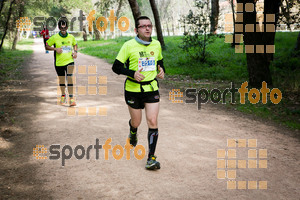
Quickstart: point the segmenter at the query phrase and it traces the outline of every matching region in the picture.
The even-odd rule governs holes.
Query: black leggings
[[[63,66],[55,66],[55,69],[57,73],[59,80],[59,84],[61,91],[62,95],[65,95],[65,84],[67,78],[67,80],[68,92],[70,97],[73,97],[74,90],[73,85],[73,78],[74,66],[74,62],[72,62],[67,65]]]
[[[45,39],[44,37],[44,45],[46,48],[46,43],[48,39]]]

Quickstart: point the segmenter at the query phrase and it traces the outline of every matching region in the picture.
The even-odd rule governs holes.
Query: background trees
[[[33,18],[37,16],[41,16],[45,17],[45,19],[51,16],[58,20],[60,17],[73,14],[74,10],[79,9],[86,10],[91,10],[91,0],[55,0],[47,1],[49,0],[38,0],[40,1],[32,0],[1,0],[0,5],[0,35],[1,41],[0,46],[0,50],[2,49],[5,42],[11,42],[11,48],[14,49],[16,48],[16,44],[20,35],[25,31],[18,31],[16,24],[16,20],[20,19],[20,17],[28,17],[32,23]],[[40,28],[42,30],[42,24]],[[28,30],[27,32],[28,36],[29,34]]]
[[[150,3],[154,17],[155,21],[155,25],[157,33],[158,40],[159,40],[163,49],[165,48],[165,44],[164,42],[162,30],[159,14],[155,1],[156,0],[149,0],[150,2]]]
[[[210,31],[212,34],[216,34],[216,33],[218,26],[219,10],[219,0],[211,0],[211,14],[210,19],[211,17],[210,24]]]
[[[164,42],[162,30],[161,23],[158,10],[156,4],[155,0],[149,0],[152,11],[154,18],[155,22],[155,26],[158,39],[160,41],[162,48],[165,48],[165,44]],[[130,6],[132,11],[134,17],[135,22],[136,20],[141,14],[138,4],[136,0],[128,0]]]
[[[136,0],[128,0],[130,7],[131,8],[134,19],[136,22],[136,20],[140,15],[141,17],[141,13],[139,7],[139,6]]]
[[[1,0],[0,3],[0,50],[5,42],[10,41],[9,46],[14,49],[19,37],[22,33],[16,29],[16,20],[23,17],[45,16],[45,18],[52,16],[56,19],[62,16],[66,16],[70,20],[73,16],[78,17],[79,10],[83,10],[86,18],[92,9],[96,10],[95,17],[103,16],[107,19],[111,9],[115,9],[115,15],[118,19],[122,14],[131,19],[131,23],[130,30],[124,34],[115,28],[115,32],[110,32],[109,28],[101,34],[97,29],[94,22],[91,34],[83,27],[85,31],[83,35],[87,41],[89,33],[93,39],[107,38],[107,36],[114,38],[120,35],[134,35],[134,19],[141,15],[146,15],[150,17],[155,25],[156,35],[164,48],[164,35],[179,35],[183,36],[183,49],[187,50],[189,56],[199,63],[206,62],[206,50],[209,43],[211,34],[221,37],[224,32],[225,22],[224,15],[232,13],[233,19],[233,23],[231,33],[234,34],[232,46],[241,45],[246,55],[249,81],[252,86],[257,86],[263,81],[268,82],[271,86],[272,82],[271,72],[269,68],[273,58],[273,51],[267,51],[266,45],[274,45],[275,34],[277,30],[287,30],[291,31],[299,29],[299,12],[300,8],[299,1],[295,0],[236,0],[186,0],[182,1],[176,0],[105,0],[42,0],[38,1],[32,0]],[[257,24],[257,10],[255,9],[258,4],[262,5],[262,10],[265,14],[263,21],[263,31]],[[253,12],[245,12],[245,7],[246,3],[252,3],[254,6]],[[299,54],[300,38],[293,48],[296,52],[291,56],[297,56]],[[275,20],[271,22],[266,21],[266,14],[275,14]],[[79,24],[75,24],[75,34],[79,35],[83,34],[79,30]],[[246,31],[246,26],[250,24],[254,25],[254,31]],[[267,26],[272,25],[276,24],[274,31],[266,31]],[[236,21],[238,11],[243,17],[243,22]],[[257,45],[264,45],[262,53],[258,53]],[[243,48],[252,46],[253,45],[254,53],[249,53],[248,49]],[[242,25],[243,30],[238,32],[235,29],[238,25]],[[197,8],[200,2],[207,4],[201,9]],[[240,11],[236,3],[242,4],[242,11]],[[243,36],[243,41],[241,44],[239,39]]]
[[[12,12],[13,12],[12,9],[14,5],[16,2],[16,0],[11,0],[9,6],[8,12],[6,18],[6,20],[4,26],[4,30],[1,41],[0,45],[0,49],[1,51],[4,41],[4,40],[6,36],[9,26],[9,22],[11,18]]]

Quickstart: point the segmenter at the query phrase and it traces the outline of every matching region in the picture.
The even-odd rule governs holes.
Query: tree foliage
[[[209,43],[213,42],[213,36],[209,34],[210,32],[209,28],[210,26],[210,18],[209,5],[209,1],[195,0],[196,11],[194,12],[190,10],[188,15],[181,18],[181,22],[183,22],[185,30],[183,39],[182,43],[180,47],[189,54],[192,58],[202,62],[206,60],[207,54],[206,48]]]
[[[300,28],[299,19],[300,21],[300,1],[298,0],[281,0],[280,9],[281,11],[279,15],[278,26],[281,26],[281,24],[285,24],[290,31],[292,31],[292,27],[293,25],[295,30],[296,30]]]
[[[117,0],[101,0],[99,1],[94,4],[99,12],[101,13],[99,14],[106,15],[109,11],[109,10],[113,5],[113,4],[117,3]]]

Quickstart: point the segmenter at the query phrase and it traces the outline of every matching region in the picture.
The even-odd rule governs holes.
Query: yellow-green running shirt
[[[77,44],[77,43],[74,36],[68,33],[68,36],[66,37],[61,37],[58,33],[52,36],[51,36],[49,40],[47,40],[47,44],[50,46],[55,45],[55,48],[62,48],[63,52],[60,54],[59,54],[55,52],[55,65],[58,66],[64,66],[69,64],[70,63],[74,62],[73,58],[72,57],[72,50],[73,46]]]
[[[134,71],[138,71],[141,67],[144,69],[140,72],[146,77],[142,82],[150,81],[155,79],[157,75],[157,61],[161,60],[163,59],[162,54],[161,46],[159,41],[152,39],[152,42],[148,45],[143,45],[139,43],[134,39],[132,39],[126,42],[125,42],[120,51],[116,59],[125,64],[127,68]],[[141,92],[140,84],[130,81],[126,81],[125,90],[131,92]],[[150,85],[143,85],[144,92],[157,91],[158,89],[157,81],[152,81]],[[129,79],[133,79],[132,78],[128,76]]]

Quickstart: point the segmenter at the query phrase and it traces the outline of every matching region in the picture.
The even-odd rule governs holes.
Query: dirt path
[[[298,140],[290,136],[287,130],[270,125],[266,123],[223,111],[212,105],[204,105],[201,110],[197,111],[196,105],[174,104],[168,100],[168,89],[161,88],[161,103],[159,121],[159,138],[156,152],[162,167],[159,171],[148,171],[144,169],[146,157],[141,160],[136,159],[131,149],[131,160],[125,160],[125,151],[122,160],[115,160],[112,155],[112,149],[109,150],[109,160],[104,159],[104,149],[99,150],[99,160],[95,159],[96,154],[94,147],[90,152],[90,159],[76,159],[73,154],[72,158],[64,162],[66,166],[62,167],[62,160],[39,160],[32,156],[32,149],[37,145],[43,145],[48,148],[53,144],[60,144],[61,153],[64,145],[69,145],[74,149],[77,145],[81,145],[87,150],[88,145],[95,145],[97,138],[102,146],[108,138],[112,138],[112,148],[118,144],[124,147],[128,133],[128,124],[129,114],[123,98],[123,86],[124,76],[117,76],[111,70],[111,65],[99,59],[87,55],[79,54],[76,65],[88,66],[97,65],[97,76],[107,76],[107,91],[107,95],[84,95],[78,96],[78,107],[107,107],[107,116],[68,116],[67,111],[68,107],[56,105],[56,76],[53,64],[53,55],[44,53],[41,40],[37,40],[34,46],[34,53],[25,70],[28,74],[22,84],[14,86],[13,109],[16,123],[8,127],[1,127],[2,136],[0,141],[1,161],[0,199],[158,199],[299,199],[300,193],[299,186],[300,182],[299,157],[300,146]],[[217,179],[217,160],[223,160],[217,157],[217,149],[236,149],[236,157],[228,160],[246,160],[246,168],[220,169],[219,170],[236,170],[236,179]],[[227,139],[257,139],[257,147],[227,147]],[[147,148],[147,128],[144,117],[139,132],[139,144]],[[259,149],[267,149],[267,158],[256,158],[248,159],[248,149],[256,149],[258,155]],[[249,160],[267,160],[267,168],[247,168],[248,164],[254,162]],[[87,85],[87,75],[77,74],[77,85]],[[237,189],[227,189],[227,180],[236,181]],[[257,189],[238,189],[238,183],[242,187],[244,182],[239,181],[246,181],[246,187],[253,187],[257,181]],[[267,189],[259,189],[258,181],[267,181]],[[262,161],[260,166],[263,167],[266,161]],[[242,140],[236,145],[243,145]],[[230,181],[229,186],[235,183]],[[7,95],[10,89],[6,89]]]

